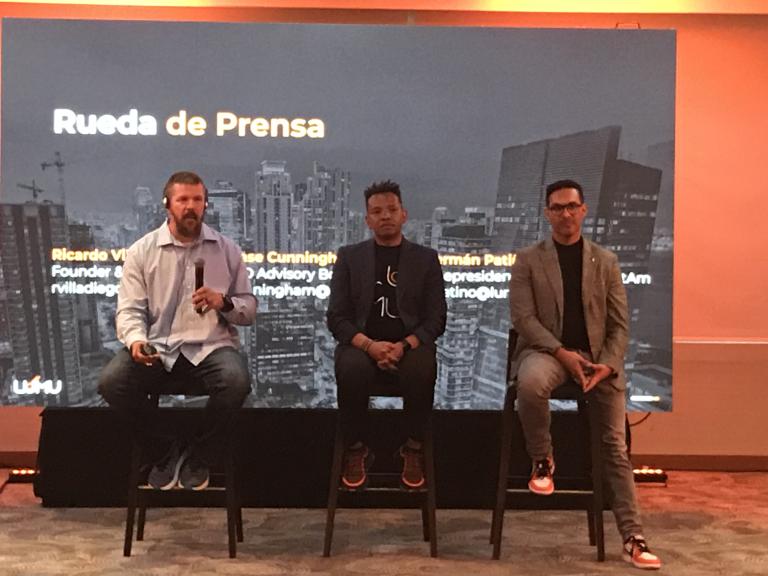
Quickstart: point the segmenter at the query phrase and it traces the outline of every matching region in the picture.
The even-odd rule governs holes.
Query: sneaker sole
[[[426,489],[426,481],[422,480],[420,484],[415,485],[407,482],[401,476],[400,483],[402,488],[407,491],[421,491]]]
[[[364,489],[367,485],[368,478],[366,473],[366,476],[358,483],[350,483],[342,478],[341,481],[341,488],[350,491],[354,491]]]
[[[553,494],[555,490],[554,491],[554,486],[549,490],[543,490],[536,488],[532,487],[530,483],[529,482],[528,487],[529,491],[534,494],[542,496],[549,496]]]
[[[209,479],[206,479],[205,482],[197,486],[184,486],[179,480],[179,487],[186,490],[199,491],[206,489],[209,485]]]
[[[375,457],[373,453],[369,452],[365,457],[364,468],[364,475],[360,482],[354,483],[350,483],[344,479],[343,474],[340,479],[340,487],[348,491],[354,491],[364,489],[366,488],[368,481],[368,473],[373,463]]]
[[[181,468],[186,457],[186,452],[182,452],[176,465],[174,470],[174,474],[171,480],[166,484],[162,486],[153,486],[152,484],[148,484],[154,489],[164,491],[170,490],[176,486],[179,481],[179,476]]]
[[[661,564],[645,564],[639,563],[635,561],[623,550],[622,557],[625,562],[630,563],[635,567],[639,569],[648,570],[658,570],[661,568]]]

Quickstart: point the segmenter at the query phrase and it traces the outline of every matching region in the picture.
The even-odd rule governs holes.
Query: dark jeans
[[[366,353],[351,345],[338,345],[335,356],[335,367],[337,386],[337,394],[342,432],[348,447],[359,441],[367,442],[367,421],[369,400],[373,384],[390,382],[395,386],[399,386],[403,394],[406,423],[407,437],[419,441],[423,439],[425,423],[432,409],[437,367],[435,346],[422,345],[415,349],[408,351],[400,361],[398,372],[394,374],[380,370],[373,359]]]
[[[232,346],[216,349],[195,367],[181,354],[169,374],[159,361],[149,366],[134,362],[128,349],[122,349],[103,370],[100,376],[98,390],[107,402],[138,435],[139,441],[146,447],[167,437],[160,432],[156,407],[148,396],[153,393],[167,394],[208,395],[208,400],[205,407],[202,422],[192,442],[197,456],[209,464],[214,464],[224,451],[234,417],[250,391],[250,377],[243,357]]]

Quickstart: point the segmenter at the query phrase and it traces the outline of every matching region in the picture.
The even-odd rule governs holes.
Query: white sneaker
[[[648,547],[643,535],[633,535],[624,542],[623,547],[622,556],[625,561],[631,563],[636,567],[642,569],[656,570],[661,568],[661,561],[658,556],[652,553]]]

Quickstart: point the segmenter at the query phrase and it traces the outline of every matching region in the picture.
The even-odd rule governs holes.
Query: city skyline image
[[[211,193],[206,222],[235,240],[247,255],[332,255],[341,246],[368,238],[361,191],[375,180],[399,181],[409,215],[404,235],[445,255],[474,256],[507,255],[550,234],[543,213],[545,184],[565,176],[582,182],[590,210],[583,235],[618,253],[630,302],[630,345],[626,359],[631,410],[672,409],[671,336],[673,214],[675,35],[670,31],[542,30],[348,26],[4,20],[0,285],[0,403],[18,405],[98,405],[95,388],[99,370],[120,346],[114,335],[115,286],[119,280],[119,251],[164,221],[160,190],[171,171],[188,168],[202,174]],[[250,406],[334,407],[333,340],[324,323],[331,264],[284,259],[278,262],[245,261],[260,308],[254,326],[238,329],[253,381]],[[443,261],[449,310],[446,332],[438,342],[437,406],[446,409],[496,409],[503,401],[509,310],[506,294],[510,266],[497,262],[467,267],[455,259]],[[107,261],[65,262],[55,259],[55,248],[105,252]],[[247,55],[232,66],[232,54]]]

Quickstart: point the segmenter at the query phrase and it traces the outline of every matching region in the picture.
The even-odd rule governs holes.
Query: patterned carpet
[[[106,576],[117,575],[171,576],[192,574],[241,575],[438,575],[443,576],[532,574],[543,575],[639,574],[637,570],[621,561],[619,551],[620,543],[610,514],[606,514],[606,563],[596,563],[594,549],[589,547],[584,512],[509,512],[506,518],[501,562],[490,560],[490,511],[438,510],[440,559],[429,558],[427,544],[421,541],[420,515],[417,510],[339,510],[332,558],[321,558],[325,510],[287,509],[244,509],[245,542],[240,545],[237,559],[227,559],[225,510],[180,508],[149,510],[145,541],[135,544],[132,558],[122,557],[123,509],[43,509],[33,496],[30,485],[10,484],[0,493],[0,575],[5,576],[70,575]],[[668,487],[640,486],[639,492],[649,544],[664,560],[663,572],[676,576],[739,575],[768,575],[768,473],[671,472]]]

